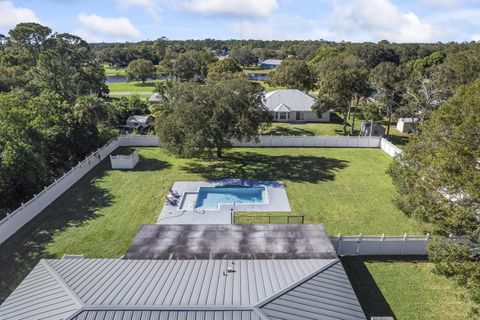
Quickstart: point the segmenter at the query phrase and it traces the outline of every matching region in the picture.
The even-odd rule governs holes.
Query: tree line
[[[79,37],[64,33],[53,33],[50,28],[34,23],[22,23],[13,28],[7,36],[2,36],[0,43],[0,128],[0,208],[0,215],[13,210],[22,202],[28,200],[34,194],[75,165],[87,155],[116,135],[116,125],[133,112],[146,112],[147,104],[138,98],[120,99],[112,103],[106,97],[108,93],[103,66],[96,60],[89,45]]]

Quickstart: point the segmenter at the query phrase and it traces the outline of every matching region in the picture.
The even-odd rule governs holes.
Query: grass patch
[[[114,68],[108,65],[104,64],[103,66],[105,71],[106,76],[125,76],[126,72],[126,68]]]
[[[451,280],[433,273],[433,264],[422,260],[403,260],[393,259],[375,260],[357,257],[343,257],[342,261],[368,319],[372,316],[394,316],[397,320],[452,319],[469,319],[468,314],[471,304],[468,299],[468,293]]]
[[[267,82],[263,81],[257,81],[252,80],[252,82],[260,83],[265,90],[265,91],[269,92],[280,89],[284,89],[287,87],[283,86],[270,86]]]
[[[110,83],[109,82],[108,87],[111,93],[118,92],[129,92],[133,93],[144,92],[153,92],[155,89],[155,84],[160,82],[163,80],[155,80],[153,81],[148,81],[144,83],[143,83],[139,81],[123,82]]]
[[[271,127],[264,128],[260,133],[264,135],[290,135],[299,136],[303,135],[310,136],[328,136],[343,135],[343,117],[336,113],[331,113],[331,121],[328,123],[305,123],[301,124],[279,123],[272,123]],[[400,146],[404,145],[408,142],[410,135],[399,132],[395,128],[397,122],[392,122],[390,128],[390,135],[389,140],[395,144]],[[355,120],[353,135],[359,135],[361,126],[362,118],[357,116]],[[353,117],[351,115],[347,124],[347,133],[352,134]],[[382,123],[386,130],[388,121],[384,120]]]
[[[323,223],[330,234],[402,234],[406,232],[413,234],[423,234],[422,227],[413,220],[405,217],[391,202],[394,191],[390,178],[385,171],[392,160],[379,149],[337,149],[329,148],[315,149],[295,148],[235,149],[228,152],[222,161],[208,161],[200,159],[180,159],[167,154],[161,148],[138,148],[141,160],[135,169],[129,171],[111,170],[108,158],[101,163],[26,226],[0,246],[0,302],[11,292],[41,258],[60,258],[64,253],[83,254],[87,257],[104,258],[119,257],[125,253],[141,224],[155,223],[163,204],[163,198],[174,181],[199,181],[211,179],[236,178],[263,180],[282,180],[285,184],[293,214],[305,215],[305,223]]]

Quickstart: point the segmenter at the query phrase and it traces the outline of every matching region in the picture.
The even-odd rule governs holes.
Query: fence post
[[[339,256],[341,253],[341,247],[342,237],[340,233],[338,235],[338,239],[336,251]]]
[[[404,236],[402,244],[401,253],[400,255],[403,256],[405,251],[406,244],[408,236],[407,237],[407,233],[405,233]]]
[[[383,250],[383,246],[385,239],[385,234],[383,233],[381,237],[381,241],[377,251],[377,255],[380,255],[382,248]]]
[[[360,248],[362,240],[362,234],[360,233],[357,240],[357,244],[356,255],[360,255]]]

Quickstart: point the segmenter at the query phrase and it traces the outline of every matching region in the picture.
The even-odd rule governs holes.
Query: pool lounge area
[[[232,212],[289,212],[291,211],[287,196],[283,182],[277,181],[256,181],[232,179],[225,180],[198,182],[175,182],[171,189],[180,196],[176,205],[166,204],[163,208],[157,221],[157,224],[230,224],[232,221]]]

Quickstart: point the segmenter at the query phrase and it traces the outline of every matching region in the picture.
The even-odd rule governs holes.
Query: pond
[[[265,81],[269,78],[268,74],[251,73],[247,73],[248,79],[254,81]]]
[[[106,79],[106,84],[128,82],[127,78],[124,76],[114,75],[116,76],[107,76]],[[148,78],[147,81],[160,80],[166,80],[170,78],[165,76],[159,76],[161,77],[153,78]]]

